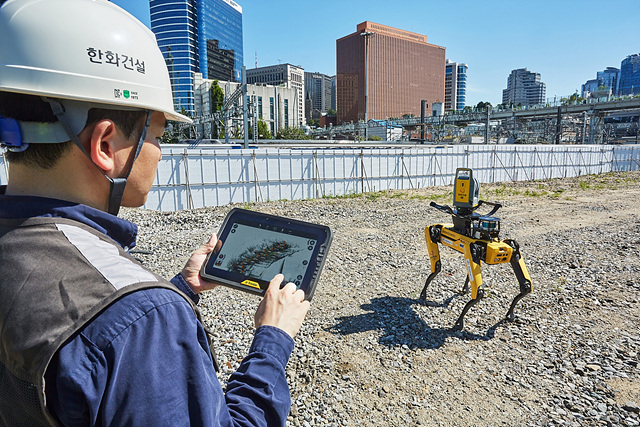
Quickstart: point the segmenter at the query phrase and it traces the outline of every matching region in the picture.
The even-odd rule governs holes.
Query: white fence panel
[[[259,201],[286,199],[302,199],[394,189],[408,189],[452,184],[457,167],[470,167],[480,182],[508,182],[570,177],[614,171],[640,170],[640,145],[481,145],[423,146],[384,148],[313,148],[310,143],[309,148],[269,148],[243,149],[224,146],[202,146],[194,148],[184,145],[166,145],[162,147],[162,159],[145,207],[165,211]],[[7,183],[8,167],[4,157],[0,157],[0,186]]]

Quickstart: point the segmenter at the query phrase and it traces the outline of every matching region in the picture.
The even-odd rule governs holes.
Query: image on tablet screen
[[[232,228],[217,257],[215,267],[227,271],[241,274],[244,276],[258,278],[269,282],[277,273],[283,273],[286,282],[293,282],[300,288],[307,265],[310,261],[317,242],[313,239],[279,232],[275,230],[264,229],[236,223]]]

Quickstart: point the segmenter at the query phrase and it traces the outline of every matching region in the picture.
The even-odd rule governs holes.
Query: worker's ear
[[[116,161],[117,161],[116,155],[118,146],[118,140],[119,136],[118,131],[113,121],[107,119],[103,119],[96,123],[93,128],[90,135],[89,147],[86,147],[93,163],[97,166],[107,175],[117,167]]]

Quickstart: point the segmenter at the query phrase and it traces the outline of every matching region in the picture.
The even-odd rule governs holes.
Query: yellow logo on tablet
[[[252,287],[259,289],[260,289],[260,287],[258,283],[250,280],[246,280],[242,282],[241,283],[241,284]]]

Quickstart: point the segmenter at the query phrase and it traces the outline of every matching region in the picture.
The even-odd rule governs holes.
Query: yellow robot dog
[[[425,228],[425,238],[430,258],[431,270],[420,296],[421,302],[426,302],[426,294],[427,288],[436,275],[441,271],[441,265],[438,242],[464,255],[467,273],[462,293],[466,293],[471,286],[471,299],[465,306],[453,327],[454,330],[461,330],[464,326],[464,316],[484,295],[481,272],[481,261],[491,265],[495,264],[510,263],[519,283],[520,292],[513,300],[505,318],[511,322],[514,318],[514,309],[519,300],[532,291],[532,282],[516,241],[510,239],[498,240],[500,219],[492,216],[502,205],[479,200],[479,185],[473,174],[471,169],[457,168],[454,189],[453,208],[431,202],[431,206],[452,215],[453,224],[434,224]],[[481,215],[474,211],[483,204],[494,206],[487,215]]]

